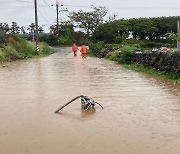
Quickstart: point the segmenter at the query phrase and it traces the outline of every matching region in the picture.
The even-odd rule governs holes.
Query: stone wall
[[[180,53],[177,53],[175,54],[156,51],[152,52],[145,52],[137,51],[139,52],[134,51],[133,53],[132,51],[132,55],[131,57],[128,61],[128,63],[132,64],[135,63],[141,64],[145,66],[146,67],[150,68],[154,68],[160,71],[163,71],[169,73],[180,73]],[[101,51],[94,51],[94,55],[99,58],[105,58],[107,54],[116,50],[117,49],[115,49],[108,48]],[[121,51],[118,56],[119,58],[121,55]]]
[[[136,63],[141,64],[145,66],[150,68],[154,68],[160,71],[163,71],[169,73],[180,73],[180,54],[175,54],[159,52],[133,52],[132,55],[131,59],[129,59],[129,63]]]
[[[94,49],[94,51],[93,52],[95,57],[101,58],[105,58],[107,54],[116,50],[118,48],[115,49],[111,48],[107,48],[102,50]]]

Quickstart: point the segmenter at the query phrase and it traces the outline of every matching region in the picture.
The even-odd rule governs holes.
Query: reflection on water
[[[149,80],[154,84],[158,85],[162,88],[168,91],[168,92],[173,94],[174,95],[180,96],[180,83],[176,83],[170,80],[164,79],[160,77],[156,76],[148,75],[146,75]]]
[[[82,59],[79,53],[77,57],[73,57],[71,48],[57,48],[58,52],[48,57],[34,59],[9,63],[5,63],[6,67],[0,67],[0,118],[0,153],[5,154],[26,154],[30,153],[37,154],[41,153],[46,154],[50,153],[55,154],[59,153],[66,154],[70,154],[74,153],[81,154],[120,154],[118,153],[127,154],[180,154],[180,85],[163,79],[150,76],[124,69],[121,66],[107,60],[88,57],[87,59]],[[97,104],[95,110],[81,111],[81,104],[79,99],[62,110],[59,114],[54,114],[54,111],[71,99],[80,95],[86,95],[92,98],[103,106],[106,109],[102,110]]]
[[[96,113],[96,109],[95,108],[93,109],[85,110],[84,112],[82,109],[81,114],[82,118],[86,118],[91,116],[95,114]]]
[[[76,113],[66,112],[60,112],[56,114],[59,114],[61,116],[68,118],[80,120],[82,120],[90,118],[93,116],[94,116],[95,112],[96,114],[96,109],[92,109],[88,110],[84,110],[86,111],[82,110],[81,111]]]

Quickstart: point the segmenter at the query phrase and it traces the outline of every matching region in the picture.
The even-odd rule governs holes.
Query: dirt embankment
[[[18,37],[14,35],[7,35],[1,40],[0,47],[0,62],[9,61],[11,61],[19,59],[31,58],[35,56],[36,55],[40,55],[49,54],[53,53],[53,49],[49,48],[49,46],[45,43],[40,43],[40,49],[37,53],[36,48],[35,42],[28,41],[24,39]]]

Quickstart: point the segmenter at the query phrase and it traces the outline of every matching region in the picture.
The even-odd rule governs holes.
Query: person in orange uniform
[[[78,46],[74,43],[72,47],[72,51],[74,52],[74,56],[78,55],[77,54],[78,48]]]
[[[87,58],[86,57],[88,51],[87,47],[83,44],[80,51],[81,53],[83,58]]]

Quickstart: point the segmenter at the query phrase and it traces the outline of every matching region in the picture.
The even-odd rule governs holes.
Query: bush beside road
[[[39,43],[39,51],[36,51],[36,47],[35,42],[28,41],[22,38],[18,37],[14,35],[6,35],[4,39],[0,44],[0,61],[1,63],[5,61],[11,61],[20,59],[31,58],[37,56],[41,56],[51,54],[54,52],[52,48],[51,48],[45,43]]]

